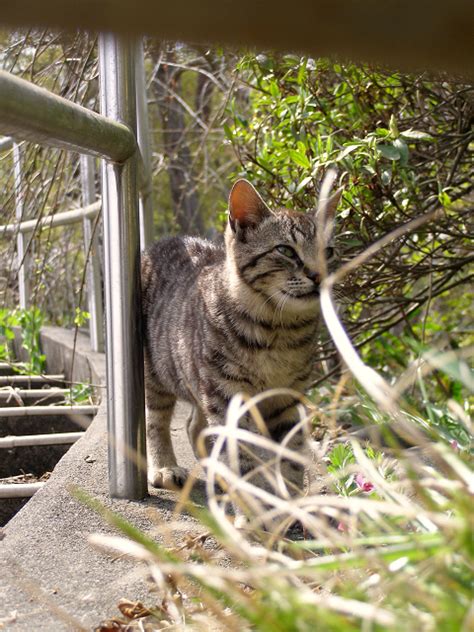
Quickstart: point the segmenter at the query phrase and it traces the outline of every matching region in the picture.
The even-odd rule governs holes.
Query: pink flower
[[[370,492],[374,490],[374,486],[371,482],[366,480],[362,473],[358,473],[355,478],[355,482],[357,486],[361,491],[366,492]]]
[[[337,526],[337,530],[341,531],[342,532],[348,532],[348,528],[347,525],[342,522],[339,522]]]
[[[452,440],[450,443],[451,446],[454,451],[458,452],[460,448],[459,445],[459,444],[456,440]]]

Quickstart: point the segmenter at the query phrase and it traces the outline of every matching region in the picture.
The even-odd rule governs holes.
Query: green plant
[[[93,390],[92,385],[85,383],[72,384],[66,396],[65,400],[65,404],[69,405],[86,404],[90,404],[93,400]]]
[[[246,87],[248,102],[238,94],[229,103],[230,123],[224,128],[240,162],[238,175],[248,177],[275,207],[282,205],[304,211],[313,210],[323,175],[331,167],[336,169],[344,192],[337,219],[336,249],[342,261],[348,260],[394,228],[438,207],[437,216],[414,233],[398,238],[341,282],[337,289],[339,302],[343,304],[347,329],[360,348],[386,333],[396,337],[417,335],[422,344],[467,345],[467,332],[472,325],[469,308],[461,309],[468,299],[463,288],[472,281],[474,256],[468,218],[471,211],[473,131],[472,126],[472,86],[446,81],[446,77],[408,76],[371,67],[291,55],[248,55],[242,58],[236,74]],[[399,359],[408,353],[402,339],[401,344],[387,346]],[[387,358],[381,349],[376,366],[383,369],[381,362],[396,362],[397,358]],[[320,357],[330,355],[330,343],[323,343]]]
[[[19,324],[17,313],[3,307],[0,311],[0,360],[11,363],[14,356],[13,350],[11,344],[15,337],[14,331],[14,327]]]
[[[29,373],[35,373],[39,374],[44,373],[46,365],[46,356],[41,352],[40,337],[40,330],[43,323],[43,315],[37,307],[33,307],[28,309],[19,310],[18,315],[18,321],[21,327],[22,342],[22,346],[26,351],[28,355],[28,359],[24,364],[24,370]]]
[[[359,494],[375,493],[374,484],[364,476],[358,467],[353,447],[350,442],[346,442],[335,445],[328,453],[326,457],[328,473],[332,475],[334,480],[334,486],[337,493],[343,496],[351,496]],[[383,452],[374,448],[369,442],[363,449],[365,456],[372,464],[376,469],[377,473],[385,480],[392,480],[394,467],[390,460],[386,459]]]
[[[77,327],[81,327],[85,325],[88,321],[90,319],[90,315],[89,312],[83,310],[78,307],[76,307],[75,312],[74,323]]]
[[[472,477],[468,455],[434,438],[430,448],[442,470],[399,452],[396,477],[384,468],[383,454],[369,445],[362,446],[355,440],[334,447],[327,452],[329,474],[322,482],[335,487],[338,493],[302,497],[286,502],[281,520],[301,520],[306,528],[306,538],[295,541],[285,538],[276,526],[274,533],[265,535],[258,527],[265,509],[260,505],[258,492],[241,479],[240,485],[257,505],[246,531],[235,530],[222,510],[230,498],[211,494],[209,511],[198,508],[182,499],[182,505],[202,523],[195,526],[194,535],[184,546],[178,540],[168,549],[81,491],[74,493],[121,533],[125,538],[95,535],[91,539],[100,548],[136,557],[147,564],[159,590],[160,600],[143,609],[143,622],[123,619],[131,631],[147,624],[149,630],[159,630],[168,625],[189,629],[250,630],[261,632],[286,632],[378,630],[467,631],[470,627],[470,611],[472,578],[472,513],[471,509]],[[173,527],[163,525],[164,541],[173,543]],[[223,551],[227,564],[221,564]]]
[[[19,373],[44,373],[46,366],[46,357],[41,351],[40,336],[40,332],[43,321],[43,315],[37,307],[32,307],[28,309],[18,309],[14,310],[4,309],[0,309],[0,337],[3,341],[0,345],[0,359],[10,363],[15,361],[15,355],[12,343],[15,338],[14,327],[20,328],[21,341],[21,345],[26,352],[28,359],[24,362],[15,362],[13,368]]]
[[[213,439],[212,450],[205,460],[209,510],[199,510],[182,497],[180,504],[198,517],[205,528],[187,547],[175,543],[171,554],[95,501],[84,499],[125,535],[127,539],[93,536],[95,545],[146,561],[163,595],[158,617],[149,609],[151,631],[161,629],[163,624],[204,629],[307,632],[316,628],[323,631],[376,630],[469,630],[472,623],[472,456],[469,449],[472,433],[471,421],[457,399],[444,402],[451,414],[448,420],[438,404],[430,399],[427,385],[435,371],[447,375],[458,383],[467,399],[474,390],[472,374],[466,370],[467,349],[444,353],[413,346],[413,357],[405,362],[394,350],[386,355],[397,358],[403,373],[385,378],[364,362],[345,334],[336,312],[332,308],[330,277],[321,283],[321,311],[327,327],[358,387],[350,385],[348,397],[337,387],[332,398],[325,395],[311,413],[328,426],[338,408],[355,411],[363,425],[378,425],[393,439],[392,431],[408,435],[416,451],[401,449],[396,440],[389,441],[390,461],[384,452],[352,434],[345,443],[333,446],[330,437],[320,445],[316,461],[327,461],[327,475],[320,474],[319,493],[290,497],[285,491],[278,469],[282,459],[301,462],[301,454],[289,454],[285,445],[275,444],[238,426],[242,417],[255,414],[256,400],[237,395],[228,407],[227,428],[213,427],[203,433]],[[248,475],[242,476],[231,456],[238,452],[237,441],[248,451],[257,443],[268,452],[259,465],[276,491],[254,487]],[[244,530],[236,529],[226,514],[231,501],[244,508],[248,521]],[[298,542],[285,537],[285,528],[297,520],[304,527]],[[226,553],[227,566],[221,565],[220,549]],[[214,538],[214,548],[201,544]],[[456,431],[459,441],[451,438]]]
[[[15,362],[14,370],[21,373],[41,374],[45,371],[46,361],[45,355],[41,353],[40,336],[40,330],[43,323],[43,315],[37,307],[33,307],[28,309],[18,309],[14,310],[0,309],[0,338],[2,341],[0,345],[0,359],[5,361],[11,363],[15,360],[15,356],[12,342],[15,338],[14,328],[20,328],[21,342],[23,348],[27,354],[27,360],[21,363]]]

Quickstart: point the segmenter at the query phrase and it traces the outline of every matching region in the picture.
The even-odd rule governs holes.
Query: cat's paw
[[[188,473],[186,469],[178,466],[174,466],[172,467],[164,467],[148,472],[148,478],[149,482],[153,487],[174,490],[181,489],[184,485],[188,477]]]

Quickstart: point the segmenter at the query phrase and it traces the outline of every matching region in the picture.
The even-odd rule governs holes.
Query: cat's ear
[[[254,187],[246,179],[239,179],[232,187],[229,197],[229,222],[231,227],[234,232],[239,228],[255,227],[266,217],[272,214]]]

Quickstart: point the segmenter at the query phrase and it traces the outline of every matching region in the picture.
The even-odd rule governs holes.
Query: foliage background
[[[402,341],[407,336],[421,345],[435,343],[446,349],[473,342],[469,287],[473,272],[473,141],[474,90],[460,79],[423,74],[411,76],[368,66],[289,55],[240,53],[147,41],[146,72],[151,134],[155,238],[172,233],[198,233],[213,237],[223,230],[228,191],[235,177],[249,177],[273,208],[283,205],[303,211],[314,208],[321,180],[328,167],[336,167],[344,192],[338,215],[336,250],[343,263],[398,225],[438,207],[438,218],[414,233],[392,243],[337,289],[350,335],[368,360],[383,368],[403,364],[416,352]],[[0,66],[86,106],[97,110],[98,77],[96,39],[91,35],[34,32],[3,34]],[[31,237],[33,301],[52,323],[72,325],[78,309],[85,310],[83,284],[84,253],[81,247],[81,225],[34,232]],[[35,218],[81,206],[78,155],[22,144],[24,217]],[[15,240],[2,240],[0,258],[3,304],[8,307],[16,303]],[[13,221],[15,208],[12,154],[0,155],[0,201],[4,222]],[[330,342],[321,344],[322,373],[333,367],[336,358]]]

